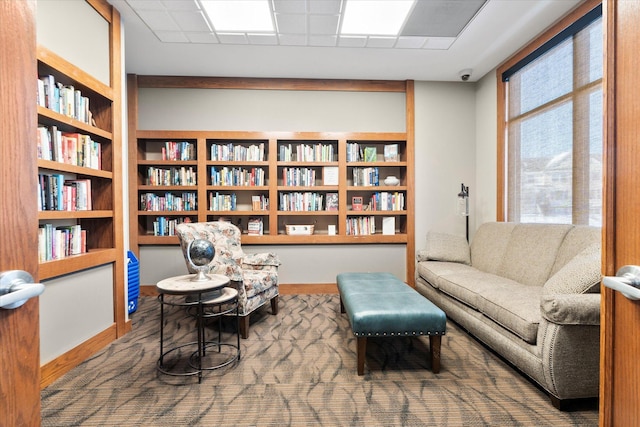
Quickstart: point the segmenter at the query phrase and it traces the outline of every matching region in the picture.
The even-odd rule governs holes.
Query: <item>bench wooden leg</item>
[[[431,364],[433,373],[439,373],[440,369],[440,361],[441,339],[440,335],[429,335],[430,343],[430,352]]]
[[[340,313],[345,313],[345,309],[341,296],[340,297]]]
[[[364,367],[366,351],[367,337],[357,337],[357,375],[362,376],[364,373]]]

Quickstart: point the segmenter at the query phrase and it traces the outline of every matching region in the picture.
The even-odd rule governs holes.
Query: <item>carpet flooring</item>
[[[42,426],[414,426],[596,426],[598,422],[597,402],[581,405],[567,413],[554,408],[544,392],[452,322],[447,323],[447,333],[442,339],[441,372],[433,375],[429,367],[428,337],[369,339],[364,376],[356,375],[356,342],[350,330],[346,314],[340,314],[338,295],[287,295],[280,297],[279,315],[271,315],[268,305],[253,314],[249,338],[241,341],[241,360],[223,369],[206,372],[199,385],[196,377],[175,377],[159,374],[155,368],[159,353],[159,305],[154,297],[140,297],[138,311],[131,315],[133,330],[42,390]],[[195,340],[194,320],[175,308],[167,318],[165,333],[178,342]],[[231,341],[232,322],[226,318],[222,328],[224,339]]]

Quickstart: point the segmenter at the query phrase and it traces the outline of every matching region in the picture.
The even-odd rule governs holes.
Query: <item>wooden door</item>
[[[640,1],[611,0],[604,3],[605,46],[606,46],[604,87],[605,99],[605,184],[604,197],[605,213],[604,236],[604,267],[606,275],[613,276],[619,268],[625,265],[640,265],[640,151],[640,90],[638,49],[640,49]],[[640,421],[640,365],[637,358],[640,353],[640,301],[631,301],[620,293],[604,287],[602,298],[600,422],[601,426],[636,426]]]
[[[36,60],[35,1],[29,0],[0,1],[0,87],[2,91],[0,99],[0,271],[25,270],[37,280],[38,268],[37,245],[37,170],[35,142],[36,132],[36,84],[37,73]],[[24,305],[12,310],[0,309],[0,426],[39,426],[41,417],[40,394],[39,304],[37,298],[33,298]]]

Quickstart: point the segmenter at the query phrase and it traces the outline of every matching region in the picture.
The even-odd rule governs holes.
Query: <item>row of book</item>
[[[396,192],[392,193],[388,192],[376,192],[371,195],[370,200],[368,204],[368,210],[375,211],[393,211],[404,210],[405,200],[404,193]]]
[[[195,192],[184,192],[178,195],[167,192],[163,195],[159,195],[154,193],[145,193],[140,195],[140,210],[145,211],[194,211],[197,209],[196,202],[197,197]]]
[[[197,185],[197,174],[193,167],[167,168],[148,167],[146,181],[147,185],[164,186],[184,186]]]
[[[177,224],[183,223],[187,223],[192,222],[189,217],[179,218],[169,218],[161,216],[155,219],[153,223],[153,236],[175,236],[175,228]]]
[[[248,146],[229,143],[230,144],[212,144],[210,151],[211,160],[216,161],[264,161],[265,157],[264,142],[257,145],[253,144]]]
[[[56,226],[49,224],[42,224],[39,229],[38,240],[38,252],[39,262],[43,262],[61,259],[73,255],[77,255],[86,252],[86,230],[83,230],[80,225]]]
[[[188,142],[184,141],[182,142],[166,141],[163,146],[161,150],[162,160],[179,161],[187,161],[196,159],[196,151],[195,144]]]
[[[362,216],[360,217],[348,217],[346,224],[346,235],[370,235],[375,234],[376,227],[375,222],[375,216]]]
[[[93,124],[92,116],[89,107],[89,98],[83,96],[80,90],[76,89],[71,85],[64,85],[56,80],[53,75],[39,76],[37,87],[37,104],[69,117],[87,124]]]
[[[347,143],[346,162],[374,162],[378,161],[378,150],[376,146],[363,146],[358,143]],[[385,144],[383,150],[383,158],[385,162],[398,162],[400,159],[397,142],[392,144]]]
[[[280,211],[319,211],[323,210],[323,201],[324,197],[323,194],[312,192],[295,192],[291,193],[279,193]]]
[[[279,160],[288,162],[292,161],[309,162],[330,162],[335,161],[336,155],[335,149],[333,144],[324,144],[319,143],[315,144],[298,144],[294,145],[290,144],[282,144],[279,148]]]
[[[233,211],[237,209],[237,198],[235,193],[229,194],[222,194],[218,192],[214,193],[209,193],[209,206],[210,210],[217,211]]]
[[[65,176],[61,174],[38,174],[38,209],[41,211],[83,211],[92,209],[91,179],[65,179]]]
[[[269,208],[269,198],[264,195],[252,195],[251,199],[252,201],[252,210],[256,211],[263,210],[268,210]]]
[[[283,186],[315,186],[316,182],[316,170],[312,168],[291,168],[285,167],[282,171]]]
[[[245,168],[233,168],[223,167],[221,168],[211,167],[210,177],[211,181],[211,185],[218,186],[265,186],[265,173],[263,168],[253,168],[249,169]]]
[[[352,171],[353,181],[353,186],[379,186],[379,171],[378,167],[370,167],[362,168],[354,167]]]
[[[84,134],[76,133],[61,132],[56,126],[38,126],[37,131],[37,155],[39,159],[48,160],[95,169],[102,169],[102,151],[100,143],[92,140],[90,136]]]

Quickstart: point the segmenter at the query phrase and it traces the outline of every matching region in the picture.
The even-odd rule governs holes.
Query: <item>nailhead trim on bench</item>
[[[354,336],[388,336],[386,335],[395,336],[412,336],[419,335],[445,335],[446,332],[437,332],[439,331],[433,332],[429,331],[425,333],[421,331],[419,332],[412,332],[396,333],[392,332],[388,333],[380,333],[378,332],[374,333],[368,332],[370,333],[360,333],[354,332]]]

